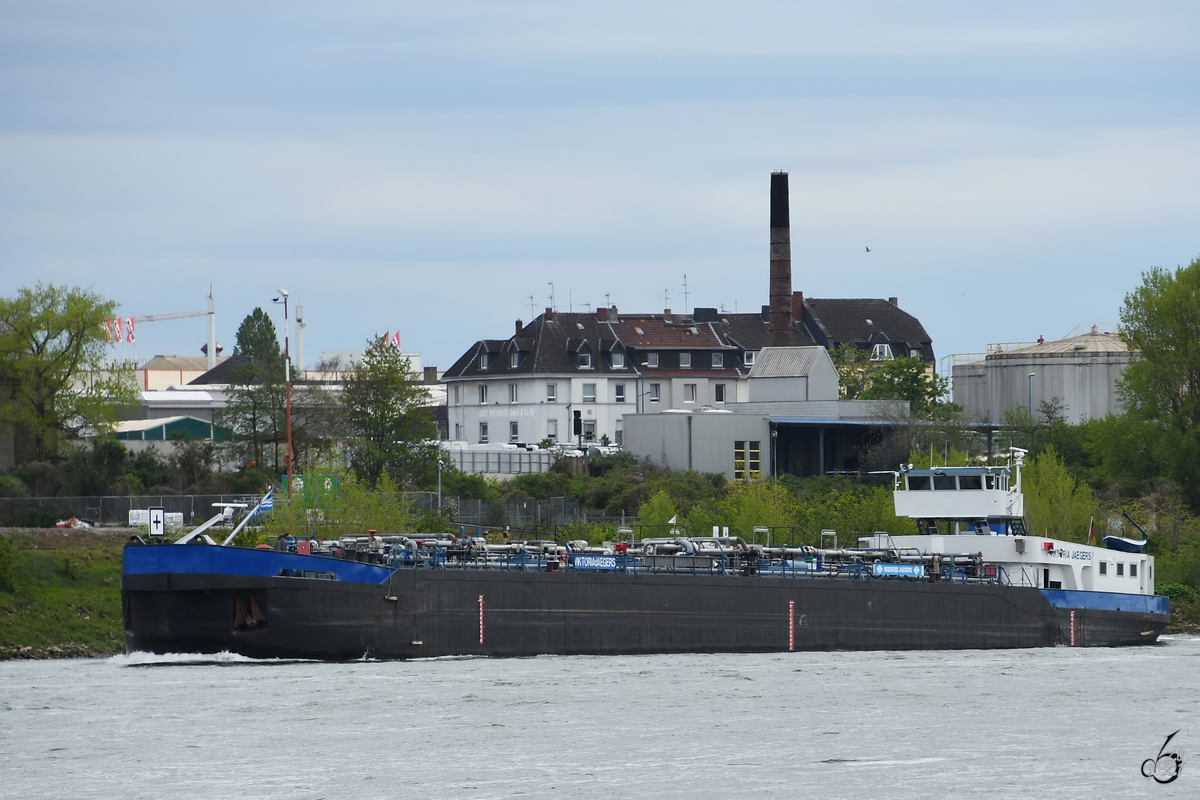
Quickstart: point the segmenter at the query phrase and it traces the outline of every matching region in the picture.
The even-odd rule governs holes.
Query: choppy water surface
[[[1053,789],[1055,798],[1200,797],[1200,637],[1174,637],[1155,647],[1104,650],[1056,649],[1005,651],[459,659],[377,663],[254,662],[236,657],[132,657],[0,664],[0,797],[106,798],[277,798],[848,797],[921,798],[962,792],[1002,798]],[[1172,747],[1183,751],[1184,768],[1177,782],[1160,786],[1141,774],[1142,761],[1156,756],[1166,736],[1179,728]]]

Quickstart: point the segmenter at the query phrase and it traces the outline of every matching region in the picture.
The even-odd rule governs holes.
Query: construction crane
[[[137,316],[132,314],[130,319],[136,319],[141,322],[152,322],[205,316],[209,316],[208,335],[208,342],[204,349],[207,357],[207,366],[209,370],[214,369],[216,365],[217,352],[215,322],[215,302],[210,286],[210,293],[208,297],[208,309],[204,311],[178,312]]]

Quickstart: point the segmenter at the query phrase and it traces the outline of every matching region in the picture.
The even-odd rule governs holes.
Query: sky
[[[624,312],[689,311],[697,305],[749,312],[768,302],[768,178],[774,169],[790,172],[793,288],[813,297],[896,297],[930,332],[938,359],[984,351],[988,343],[1062,338],[1080,324],[1115,325],[1123,299],[1150,266],[1184,266],[1200,255],[1200,6],[1194,2],[806,2],[457,2],[75,2],[10,0],[0,5],[0,297],[41,282],[90,288],[134,316],[205,310],[210,286],[217,308],[218,341],[231,353],[239,322],[259,306],[284,327],[276,289],[304,308],[306,367],[324,351],[361,349],[372,335],[400,331],[402,348],[445,370],[479,338],[502,338],[553,302],[559,312],[615,305]],[[208,324],[199,317],[138,323],[136,341],[117,356],[199,355]]]

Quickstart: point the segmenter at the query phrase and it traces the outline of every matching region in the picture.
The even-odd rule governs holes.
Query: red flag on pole
[[[127,342],[131,343],[135,343],[135,321],[133,317],[128,317],[126,320],[126,324]]]
[[[398,350],[400,349],[400,332],[398,331],[394,333],[393,342],[394,347]]]
[[[119,343],[123,341],[124,325],[124,317],[117,317],[115,320],[114,330],[115,334],[115,342]]]

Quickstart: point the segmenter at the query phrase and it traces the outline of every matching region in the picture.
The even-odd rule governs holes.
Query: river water
[[[1200,638],[1177,635],[1149,648],[999,651],[832,653],[428,660],[408,662],[257,662],[237,657],[120,656],[106,659],[0,663],[0,798],[527,798],[928,797],[967,793],[987,797],[1011,797],[1051,790],[1053,798],[1200,797]],[[1178,781],[1161,785],[1141,774],[1143,760],[1156,758],[1168,734],[1178,731],[1168,750],[1180,750],[1184,765]]]

